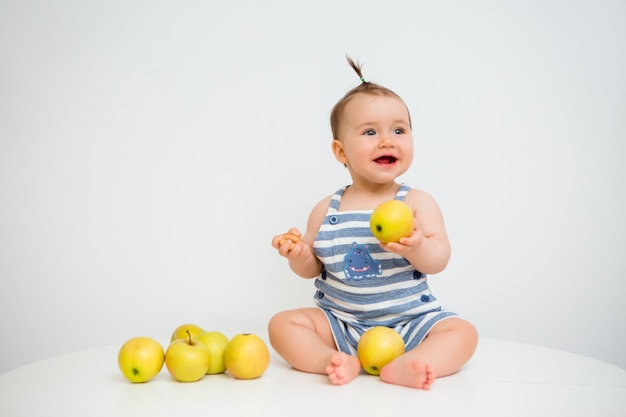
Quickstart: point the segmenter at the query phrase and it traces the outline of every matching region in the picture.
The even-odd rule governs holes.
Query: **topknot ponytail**
[[[349,64],[352,68],[357,74],[362,83],[367,83],[362,74],[362,65],[359,63],[355,61],[349,56],[346,55],[347,60]]]

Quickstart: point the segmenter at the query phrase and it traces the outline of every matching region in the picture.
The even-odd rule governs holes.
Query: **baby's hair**
[[[362,73],[362,64],[354,60],[346,54],[346,58],[350,66],[357,74],[361,82],[359,85],[350,90],[336,103],[331,112],[330,121],[333,140],[338,140],[339,126],[345,107],[352,97],[359,93],[363,94],[389,96],[397,98],[402,101],[402,100],[396,93],[389,89],[380,85],[365,80]],[[410,114],[409,115],[409,123],[411,123]]]
[[[348,63],[357,74],[362,83],[367,83],[362,74],[362,65],[359,63],[353,60],[350,56],[346,56]]]

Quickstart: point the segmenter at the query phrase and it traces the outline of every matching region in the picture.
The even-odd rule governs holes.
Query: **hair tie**
[[[361,75],[360,80],[362,83],[366,83],[365,79],[364,79]]]

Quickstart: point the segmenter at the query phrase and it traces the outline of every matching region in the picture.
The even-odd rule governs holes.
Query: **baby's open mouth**
[[[398,159],[392,156],[386,155],[375,159],[375,162],[379,164],[394,164],[397,160]]]

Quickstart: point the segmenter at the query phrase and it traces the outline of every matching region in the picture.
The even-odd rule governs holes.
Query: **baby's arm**
[[[314,255],[313,248],[314,239],[323,221],[330,198],[327,198],[316,205],[312,211],[308,219],[306,232],[300,236],[300,232],[295,228],[291,229],[286,233],[275,236],[272,241],[272,246],[277,249],[280,255],[288,259],[290,267],[294,273],[304,278],[313,278],[319,275],[322,269],[322,265],[318,258]]]
[[[444,270],[449,260],[451,251],[442,213],[437,203],[431,195],[423,191],[412,189],[404,201],[413,209],[415,220],[414,230],[411,236],[400,239],[399,243],[380,244],[385,250],[403,255],[417,270],[426,274],[434,274]]]

